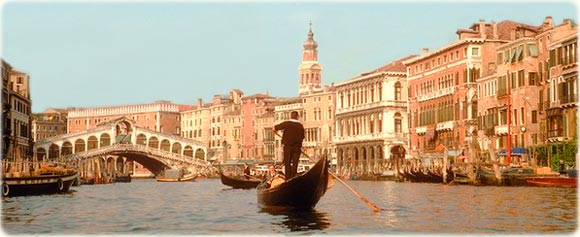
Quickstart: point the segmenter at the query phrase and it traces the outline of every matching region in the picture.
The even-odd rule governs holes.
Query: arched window
[[[401,86],[400,82],[397,82],[394,87],[395,91],[395,100],[397,101],[401,100]]]
[[[401,113],[395,113],[394,120],[395,132],[398,133],[402,132],[402,118],[400,114]]]

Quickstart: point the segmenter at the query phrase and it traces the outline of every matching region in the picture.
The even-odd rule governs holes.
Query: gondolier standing
[[[282,145],[283,143],[283,161],[285,168],[285,174],[287,180],[295,176],[297,172],[299,158],[301,153],[302,142],[304,138],[304,128],[300,121],[298,120],[299,116],[297,111],[292,111],[290,115],[291,119],[283,122],[277,125],[275,125],[273,129],[275,133],[280,130],[283,130]]]

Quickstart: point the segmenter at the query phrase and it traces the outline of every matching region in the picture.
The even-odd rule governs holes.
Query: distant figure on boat
[[[299,116],[297,111],[292,111],[290,115],[291,119],[274,126],[273,130],[275,133],[280,130],[283,130],[282,145],[283,143],[283,161],[285,168],[285,176],[289,179],[295,176],[297,173],[299,159],[301,152],[302,144],[304,137],[304,128],[300,121],[298,120]]]
[[[244,175],[246,179],[249,179],[250,177],[251,171],[250,173],[250,168],[247,163],[244,163]]]

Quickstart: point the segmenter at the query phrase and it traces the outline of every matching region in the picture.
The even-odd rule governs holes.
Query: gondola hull
[[[261,182],[261,180],[256,178],[244,179],[246,178],[239,178],[227,176],[220,172],[220,178],[223,185],[229,186],[235,189],[249,189],[256,188]]]
[[[41,175],[37,176],[10,178],[6,177],[2,179],[2,196],[7,197],[21,196],[38,195],[48,194],[67,193],[78,175],[76,171],[63,174]]]
[[[291,209],[308,210],[313,209],[320,199],[326,192],[328,183],[328,164],[326,158],[321,158],[310,170],[302,175],[294,177],[278,186],[271,188],[265,188],[259,187],[257,191],[258,202],[262,208],[270,208]]]

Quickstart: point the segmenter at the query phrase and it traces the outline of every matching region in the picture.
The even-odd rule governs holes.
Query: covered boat
[[[64,193],[68,192],[73,183],[77,179],[78,173],[76,170],[51,164],[52,165],[44,165],[39,169],[27,172],[12,172],[4,173],[1,180],[2,184],[2,197],[24,196],[33,195],[51,194]]]
[[[320,199],[326,192],[328,184],[328,162],[326,157],[323,157],[310,169],[302,175],[296,176],[276,186],[270,188],[262,187],[257,187],[257,194],[258,202],[262,208],[269,208],[292,209],[306,210],[313,209]]]

